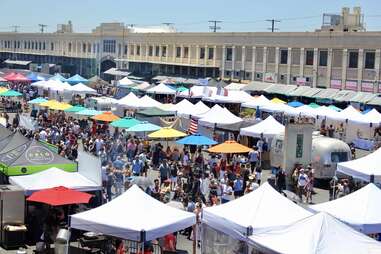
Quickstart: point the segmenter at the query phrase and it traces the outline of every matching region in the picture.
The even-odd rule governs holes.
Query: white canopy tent
[[[265,96],[261,95],[259,96],[255,96],[251,98],[253,99],[247,102],[242,104],[242,107],[253,108],[254,108],[266,105],[270,103],[270,99],[269,101]]]
[[[258,123],[251,126],[245,128],[241,128],[240,133],[240,135],[254,137],[260,137],[262,133],[262,135],[267,138],[272,138],[277,135],[284,133],[285,127],[285,126],[280,123],[274,118],[270,115],[264,120]]]
[[[192,98],[196,98],[209,97],[217,93],[217,89],[216,87],[202,86],[192,86],[188,91],[184,91],[180,92],[177,96],[179,97]]]
[[[204,114],[210,110],[211,109],[207,106],[201,101],[200,101],[196,103],[194,108],[196,113],[200,115],[203,114]]]
[[[217,103],[239,103],[250,102],[253,98],[251,95],[244,91],[234,90],[230,91],[228,91],[227,95],[220,95],[214,94],[211,96],[209,96],[203,97],[204,102],[205,101],[209,101]]]
[[[225,89],[230,90],[243,90],[247,85],[248,84],[237,83],[233,83],[235,82],[231,83],[225,87]]]
[[[10,183],[16,185],[20,186],[25,192],[27,196],[34,192],[45,189],[62,186],[72,189],[83,191],[88,191],[101,190],[102,188],[101,184],[93,181],[84,176],[78,172],[68,172],[54,167],[34,174],[29,175],[15,176],[11,176],[9,179]]]
[[[194,104],[193,104],[186,99],[184,99],[179,102],[171,107],[170,110],[173,111],[177,112],[178,114],[182,112],[186,112],[193,111],[194,109]]]
[[[195,104],[191,104],[194,106],[190,107],[190,105],[189,105],[179,109],[177,112],[177,115],[182,117],[184,118],[188,118],[193,115],[195,116],[200,115],[202,115],[206,113],[211,109],[207,106],[201,101],[200,101]]]
[[[160,83],[160,84],[151,88],[146,91],[147,93],[156,94],[163,94],[172,95],[176,94],[176,91],[163,83]]]
[[[369,122],[376,123],[381,123],[381,115],[376,109],[372,109],[372,110],[368,112],[364,115],[368,120]]]
[[[364,181],[371,182],[373,176],[374,178],[374,182],[381,183],[381,159],[380,161],[381,155],[381,147],[372,153],[358,159],[353,160],[344,162],[337,163],[337,172],[345,174]]]
[[[169,206],[151,197],[134,184],[133,186],[120,196],[101,206],[88,211],[76,214],[71,216],[71,227],[77,229],[95,232],[130,240],[143,242],[152,240],[194,225],[196,222],[196,218],[195,214],[183,211]]]
[[[152,85],[147,82],[142,82],[142,83],[138,85],[133,87],[133,90],[145,90],[151,86]]]
[[[288,225],[311,215],[311,213],[303,208],[295,204],[279,193],[268,183],[266,182],[256,190],[244,196],[224,204],[203,209],[203,214],[202,219],[205,224],[236,239],[245,240],[249,231],[256,231],[265,228]]]
[[[124,78],[118,81],[118,86],[131,86],[136,85],[136,83],[128,78],[129,77],[124,77]]]
[[[129,94],[122,98],[117,101],[117,103],[120,107],[127,108],[132,108],[136,107],[137,103],[139,102],[139,98],[132,92],[129,93]]]
[[[267,112],[279,113],[283,113],[287,115],[297,115],[299,114],[298,110],[286,104],[269,102],[270,103],[260,106],[260,109]]]
[[[330,214],[336,218],[348,224],[357,230],[366,234],[381,233],[381,205],[379,201],[381,200],[381,190],[374,184],[371,183],[366,186],[350,194],[335,200],[310,206],[311,209],[317,212],[325,212]]]
[[[196,116],[200,118],[199,123],[200,125],[213,128],[214,127],[227,127],[238,128],[239,126],[243,121],[242,119],[238,117],[233,114],[228,110],[225,108],[220,107],[217,103],[216,105],[212,107],[209,111],[204,114]]]
[[[69,92],[70,91],[74,94],[96,94],[97,92],[96,90],[87,86],[82,83],[77,83],[79,84],[74,85],[69,88]]]
[[[153,99],[147,95],[141,97],[135,106],[135,108],[145,108],[156,107],[160,107],[161,103]]]
[[[334,253],[353,254],[360,254],[381,253],[381,244],[375,240],[353,229],[326,213],[318,213],[318,214],[308,217],[288,226],[278,228],[263,230],[255,233],[249,239],[250,243],[265,253],[271,253],[293,254],[297,253],[310,254],[330,254]],[[283,213],[280,209],[276,212]]]

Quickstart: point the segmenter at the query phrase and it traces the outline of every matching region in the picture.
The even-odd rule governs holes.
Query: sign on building
[[[296,82],[297,85],[302,85],[302,86],[306,85],[306,81],[307,82],[305,77],[297,77]]]
[[[331,88],[336,89],[341,89],[342,85],[342,84],[341,80],[331,80],[330,85]]]
[[[357,81],[346,81],[345,85],[345,89],[350,90],[357,91]]]
[[[267,82],[275,82],[275,73],[266,72],[264,77],[264,81]]]
[[[362,82],[361,87],[361,91],[366,92],[368,92],[373,93],[374,89],[374,83],[368,82]]]

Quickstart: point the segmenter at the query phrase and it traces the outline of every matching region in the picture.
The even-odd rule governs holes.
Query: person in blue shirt
[[[132,162],[131,168],[134,176],[140,176],[142,172],[144,166],[143,162],[139,159],[139,156],[135,156],[134,160]]]
[[[113,162],[113,165],[116,169],[121,170],[123,169],[125,163],[123,162],[120,156],[116,157],[118,158]]]
[[[233,187],[234,193],[234,197],[237,198],[242,196],[243,194],[243,177],[239,174],[237,174],[236,179],[234,181]]]

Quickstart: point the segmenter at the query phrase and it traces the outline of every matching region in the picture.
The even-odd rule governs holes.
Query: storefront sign
[[[361,91],[365,92],[369,92],[373,93],[374,89],[374,83],[366,82],[362,82],[361,87]]]
[[[301,86],[306,85],[306,78],[304,77],[297,77],[296,82],[297,85],[303,85]]]
[[[345,89],[350,90],[357,91],[357,81],[346,81],[345,85]]]
[[[336,89],[341,89],[342,85],[342,84],[341,80],[331,80],[330,85],[331,88]]]
[[[264,77],[264,81],[267,82],[275,82],[275,75],[274,73],[266,72]]]
[[[304,137],[303,134],[297,134],[296,147],[296,158],[302,158],[303,154],[303,141]]]

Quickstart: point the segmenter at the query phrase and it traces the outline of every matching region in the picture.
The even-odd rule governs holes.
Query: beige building
[[[0,33],[0,61],[16,60],[23,64],[25,60],[38,64],[55,64],[61,66],[63,72],[78,73],[87,76],[98,74],[112,67],[127,69],[137,75],[154,75],[161,74],[200,77],[218,77],[241,80],[255,80],[278,83],[306,85],[314,87],[329,87],[371,92],[379,92],[381,49],[381,32],[366,32],[362,24],[361,11],[356,8],[352,14],[346,7],[340,15],[328,15],[329,21],[324,23],[321,29],[314,32],[290,32],[208,33],[178,33],[172,27],[150,28],[143,29],[127,27],[120,23],[110,23],[102,24],[90,33],[74,33],[71,23],[62,27],[55,33]]]

